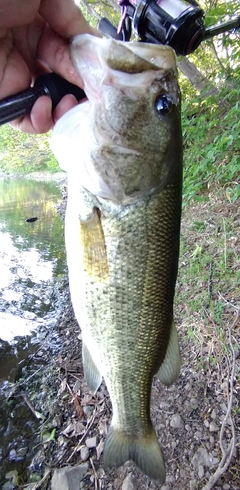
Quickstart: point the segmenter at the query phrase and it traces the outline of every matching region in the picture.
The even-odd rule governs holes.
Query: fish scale
[[[155,374],[167,386],[174,382],[178,376],[181,364],[177,333],[173,318],[173,303],[178,264],[181,207],[182,163],[182,148],[180,114],[180,96],[177,80],[176,59],[170,47],[133,43],[123,43],[84,35],[75,37],[71,49],[73,62],[81,74],[89,101],[73,109],[58,122],[53,135],[55,153],[61,165],[68,173],[68,200],[65,224],[65,235],[71,297],[76,317],[81,328],[84,374],[90,389],[95,393],[104,377],[112,404],[113,416],[104,447],[104,467],[119,467],[131,458],[150,478],[164,482],[166,476],[164,458],[150,419],[150,403],[152,380]],[[154,58],[154,64],[148,62]]]
[[[88,316],[88,324],[83,330],[83,338],[85,342],[85,330],[87,334],[86,344],[90,347],[94,340],[99,346],[99,358],[102,374],[106,381],[114,409],[118,414],[124,427],[135,427],[136,419],[138,428],[141,420],[143,427],[148,423],[149,417],[146,409],[149,405],[150,388],[143,408],[134,405],[131,393],[133,383],[140,398],[150,383],[153,374],[157,372],[164,357],[168,342],[169,330],[172,319],[172,308],[175,282],[177,270],[177,246],[169,248],[168,243],[174,241],[178,243],[180,211],[179,213],[180,186],[169,185],[164,191],[133,206],[128,206],[128,211],[122,218],[114,219],[104,209],[104,205],[99,205],[101,212],[101,222],[105,241],[109,267],[109,276],[105,283],[93,283],[85,270],[78,271],[84,279],[85,289],[81,302],[84,317]],[[170,205],[168,213],[163,205],[167,196]],[[126,382],[119,382],[119,373],[123,380],[129,379],[129,388]],[[136,384],[136,376],[140,380],[138,388]],[[161,280],[165,286],[161,288]],[[119,386],[123,386],[121,394]]]

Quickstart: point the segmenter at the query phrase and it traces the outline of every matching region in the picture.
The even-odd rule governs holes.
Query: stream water
[[[59,186],[51,182],[42,182],[21,178],[0,178],[0,185],[0,442],[0,486],[5,480],[5,475],[18,464],[18,471],[24,471],[24,467],[29,461],[25,454],[30,453],[31,435],[39,424],[24,400],[24,389],[21,400],[8,396],[15,382],[19,380],[24,372],[31,356],[39,350],[47,334],[47,329],[56,321],[57,297],[58,284],[65,275],[65,258],[63,222],[56,209],[56,205],[60,203],[61,197]],[[37,355],[34,368],[37,369]],[[41,365],[41,355],[38,361]]]

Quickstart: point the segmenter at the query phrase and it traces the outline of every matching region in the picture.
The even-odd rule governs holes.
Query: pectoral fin
[[[108,277],[108,266],[107,253],[105,244],[105,240],[101,222],[100,211],[96,208],[94,208],[93,213],[93,217],[85,222],[80,219],[80,233],[81,245],[83,249],[83,256],[84,268],[90,277],[95,281],[105,282]]]
[[[88,386],[90,390],[94,393],[96,392],[100,385],[102,381],[102,376],[95,363],[93,360],[91,355],[85,343],[83,343],[82,348],[82,353],[84,372],[84,376],[86,380]]]
[[[173,320],[172,322],[169,341],[166,353],[164,360],[159,369],[156,375],[162,383],[168,386],[175,382],[179,375],[180,370],[181,366],[181,359],[177,332],[176,327]]]

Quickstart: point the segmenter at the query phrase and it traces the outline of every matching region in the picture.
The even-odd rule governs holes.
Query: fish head
[[[81,175],[80,179],[84,187],[94,195],[123,205],[133,203],[146,196],[159,191],[170,181],[175,171],[180,169],[182,151],[180,113],[180,92],[177,79],[176,61],[174,51],[170,47],[137,42],[129,43],[108,39],[102,39],[87,34],[76,36],[71,42],[71,56],[74,64],[82,78],[85,92],[89,101],[78,117],[85,119],[76,137],[77,141],[84,141],[84,156],[80,146],[78,154],[81,158]]]

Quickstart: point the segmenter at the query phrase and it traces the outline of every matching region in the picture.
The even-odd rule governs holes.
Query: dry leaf
[[[98,461],[99,460],[101,455],[103,451],[104,446],[104,442],[102,438],[96,448],[96,453]]]
[[[67,380],[68,379],[64,378],[60,385],[59,392],[58,390],[58,395],[61,395],[66,389],[67,384]]]

